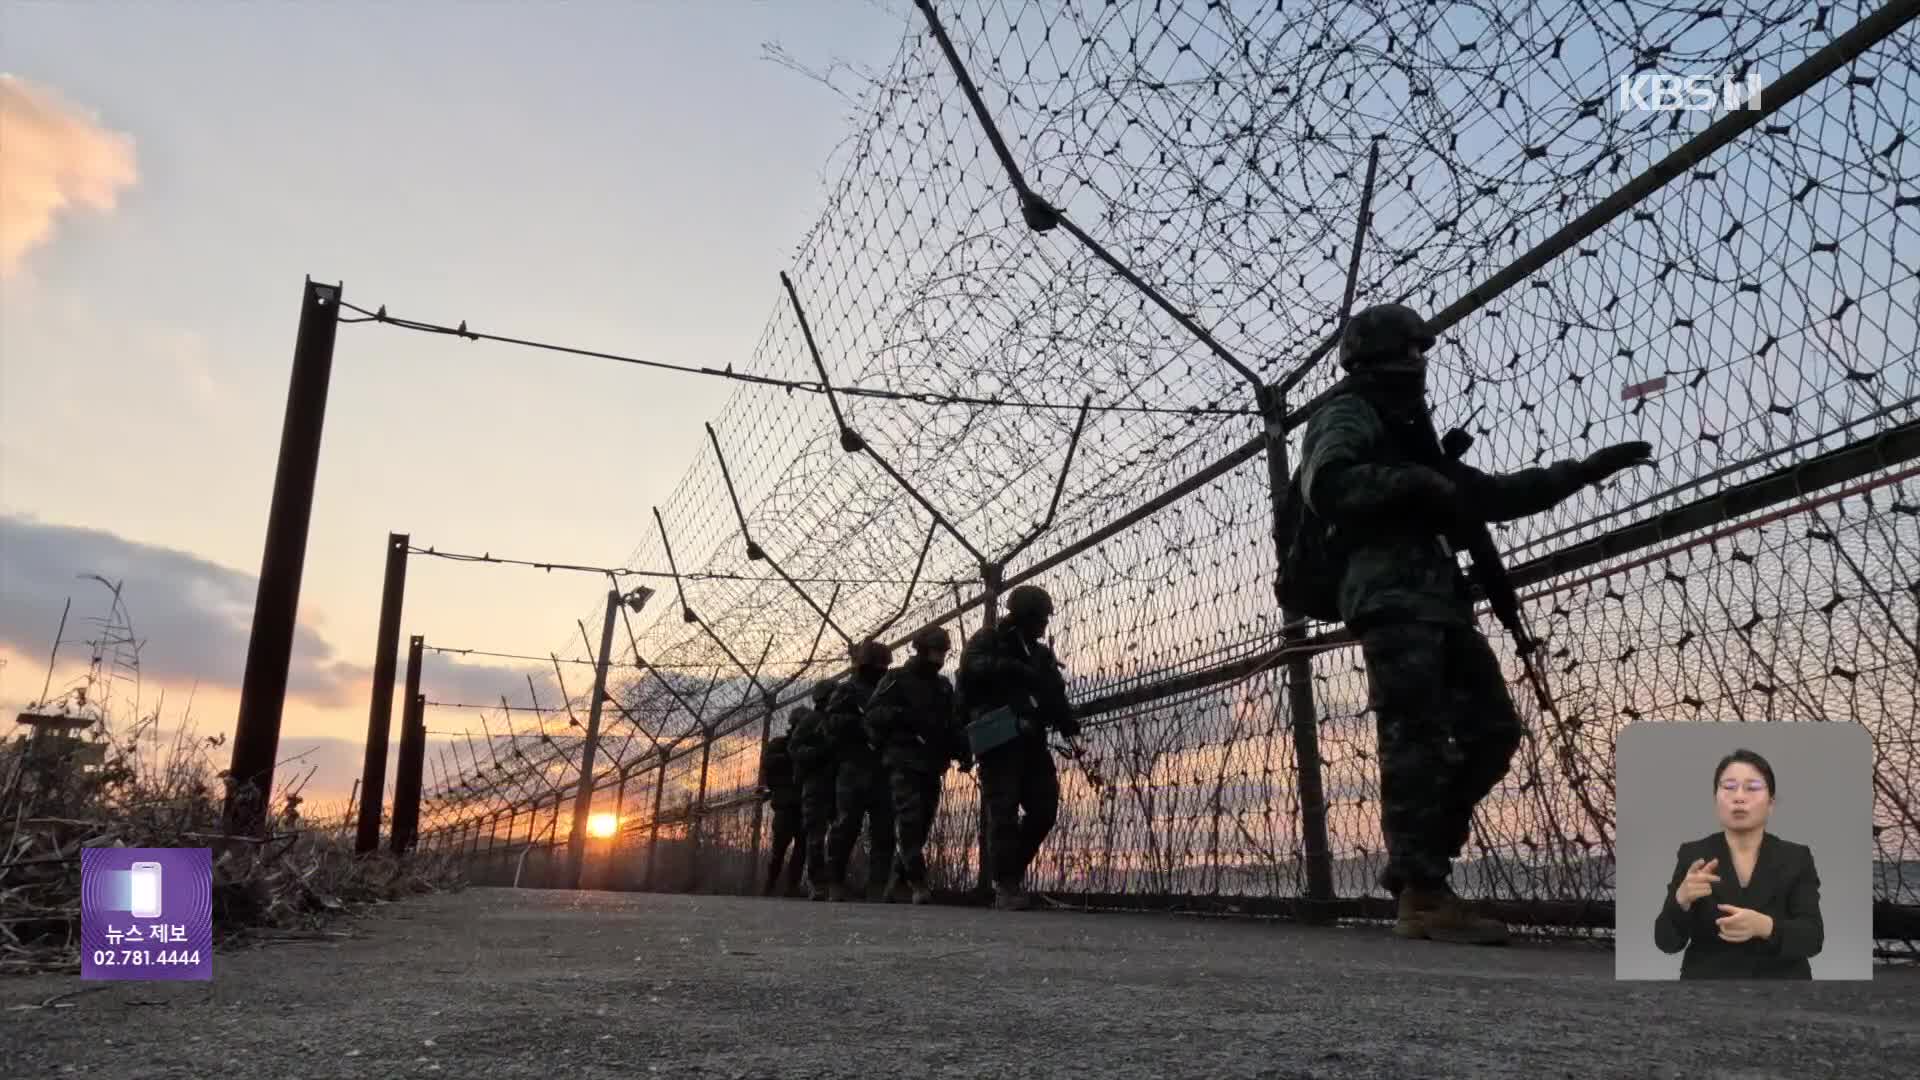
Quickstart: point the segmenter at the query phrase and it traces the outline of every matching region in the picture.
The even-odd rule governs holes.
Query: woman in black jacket
[[[1655,926],[1655,944],[1668,955],[1685,949],[1680,978],[1812,978],[1809,960],[1823,949],[1824,929],[1819,908],[1819,880],[1809,848],[1782,839],[1764,831],[1777,793],[1773,769],[1759,754],[1741,748],[1723,758],[1714,772],[1715,806],[1723,831],[1679,846],[1675,870]]]

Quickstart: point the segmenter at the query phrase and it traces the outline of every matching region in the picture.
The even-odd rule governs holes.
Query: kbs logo
[[[1619,92],[1620,109],[1653,112],[1735,110],[1744,108],[1753,111],[1761,110],[1761,78],[1756,74],[1737,79],[1731,74],[1716,76],[1684,76],[1656,73],[1642,73],[1636,76],[1621,76]]]

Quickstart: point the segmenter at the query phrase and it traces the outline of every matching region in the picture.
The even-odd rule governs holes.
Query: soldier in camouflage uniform
[[[1027,870],[1056,821],[1059,798],[1058,776],[1045,733],[1051,728],[1072,739],[1081,730],[1067,701],[1061,666],[1043,637],[1054,606],[1045,590],[1025,584],[1008,593],[1005,619],[975,632],[964,647],[958,672],[967,721],[974,721],[999,708],[1011,707],[1019,718],[1021,734],[1012,741],[981,754],[978,775],[987,822],[986,851],[995,892],[995,907],[1022,911],[1033,904],[1023,885]]]
[[[772,896],[784,877],[786,895],[797,895],[807,847],[802,836],[802,799],[800,785],[789,746],[790,734],[782,734],[769,739],[761,754],[757,792],[762,801],[769,803],[772,814],[770,856],[762,895]],[[796,709],[789,719],[789,729],[802,710]]]
[[[789,719],[788,747],[799,782],[801,798],[801,827],[804,838],[805,870],[810,899],[822,902],[828,898],[826,848],[830,826],[834,818],[837,760],[824,724],[824,710],[836,684],[830,680],[822,680],[812,690],[813,708],[803,706],[794,710]]]
[[[889,777],[896,834],[896,852],[887,890],[889,900],[909,899],[917,905],[931,902],[924,849],[939,803],[943,776],[952,761],[972,762],[956,723],[954,689],[942,671],[951,643],[946,629],[934,627],[920,631],[912,640],[915,655],[883,678],[866,708],[865,723],[870,743],[881,748],[882,764]]]
[[[1365,309],[1350,319],[1340,343],[1340,362],[1349,374],[1342,391],[1310,420],[1304,437],[1299,482],[1307,504],[1328,530],[1329,548],[1342,564],[1336,594],[1339,615],[1360,642],[1378,726],[1383,824],[1390,859],[1380,883],[1397,897],[1399,936],[1495,944],[1507,939],[1504,924],[1473,912],[1450,888],[1451,861],[1468,841],[1474,808],[1501,780],[1524,733],[1495,655],[1476,627],[1468,586],[1447,539],[1461,521],[1504,522],[1545,511],[1583,488],[1650,459],[1651,446],[1641,441],[1606,447],[1586,457],[1498,476],[1445,460],[1425,403],[1426,350],[1435,343],[1419,313],[1392,303]]]
[[[861,892],[870,899],[882,899],[894,852],[894,826],[889,785],[877,749],[869,743],[864,721],[866,707],[892,662],[891,650],[881,642],[866,641],[854,651],[855,666],[851,677],[837,685],[826,707],[824,725],[833,746],[838,768],[835,790],[836,813],[827,841],[827,877],[830,900],[841,901],[853,898],[846,881],[851,856],[865,823],[868,840],[867,886]]]

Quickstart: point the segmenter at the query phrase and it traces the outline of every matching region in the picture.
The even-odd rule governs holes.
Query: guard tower
[[[15,741],[24,744],[25,768],[24,778],[29,784],[66,775],[72,770],[88,772],[101,768],[105,763],[104,743],[81,739],[80,734],[99,722],[96,717],[32,712],[21,712],[16,723],[29,729]]]

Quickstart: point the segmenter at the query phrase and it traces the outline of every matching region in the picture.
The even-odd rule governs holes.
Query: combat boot
[[[808,901],[823,902],[829,900],[829,891],[820,885],[816,884],[809,884],[807,894]]]
[[[1397,898],[1397,919],[1392,929],[1395,936],[1408,939],[1422,939],[1426,936],[1422,919],[1422,912],[1416,906],[1416,896],[1412,890],[1401,890]]]
[[[835,881],[829,884],[827,899],[831,902],[849,902],[854,898],[851,891],[843,882]]]
[[[914,891],[900,875],[896,874],[890,878],[885,894],[885,900],[890,903],[906,903],[910,901]]]
[[[1475,913],[1467,902],[1444,884],[1434,888],[1407,887],[1401,893],[1398,919],[1393,932],[1398,936],[1461,944],[1502,945],[1508,943],[1508,930],[1503,922]]]
[[[1033,905],[1032,897],[1015,882],[998,882],[994,884],[996,894],[993,906],[1000,910],[1022,911],[1030,909]]]
[[[932,903],[933,895],[929,887],[922,883],[913,886],[910,900],[913,905],[926,905]]]
[[[1376,879],[1378,885],[1391,896],[1398,898],[1404,888],[1404,882],[1391,865],[1383,869]]]

